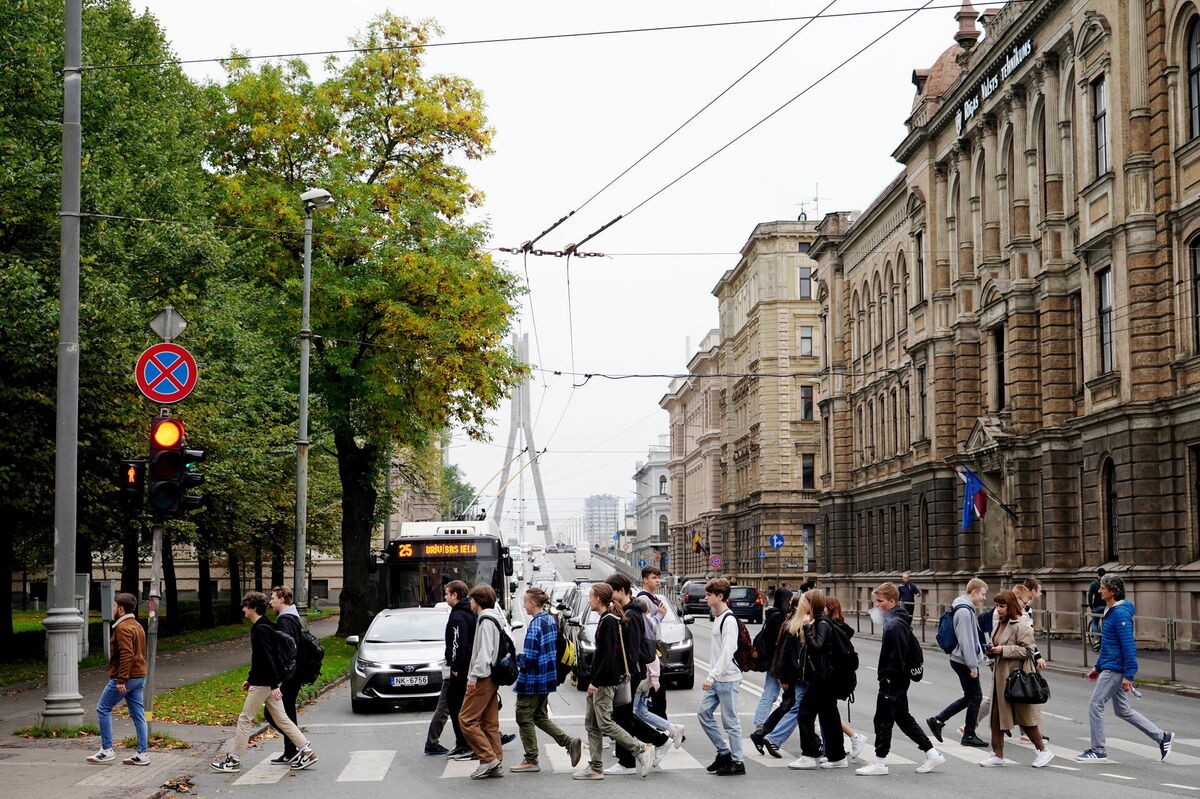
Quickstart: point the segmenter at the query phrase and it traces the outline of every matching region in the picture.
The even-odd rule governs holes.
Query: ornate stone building
[[[821,477],[826,546],[820,564],[837,590],[863,598],[869,585],[908,568],[944,602],[970,573],[1000,581],[1035,573],[1048,585],[1048,608],[1075,611],[1096,566],[1130,572],[1141,615],[1195,618],[1200,609],[1198,492],[1200,471],[1200,222],[1200,42],[1194,5],[1036,0],[978,13],[968,3],[958,12],[955,42],[928,70],[914,70],[915,96],[905,138],[893,154],[905,168],[862,215],[828,214],[813,248],[829,345],[820,399],[829,469]],[[970,532],[961,532],[962,488],[948,463],[968,464],[1016,517],[995,506]]]

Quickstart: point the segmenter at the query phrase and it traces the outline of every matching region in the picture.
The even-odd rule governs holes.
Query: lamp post
[[[310,326],[311,249],[312,243],[312,215],[314,210],[333,206],[333,201],[329,192],[322,189],[310,189],[299,196],[305,207],[303,258],[303,290],[300,341],[299,406],[296,448],[297,471],[296,486],[296,525],[294,563],[294,599],[303,625],[307,626],[307,613],[308,601],[306,551],[307,516],[308,408],[310,343],[312,334]]]

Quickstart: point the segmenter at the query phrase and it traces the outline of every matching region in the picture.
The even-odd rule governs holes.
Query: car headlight
[[[594,644],[585,641],[579,640],[579,648],[587,652],[594,652],[596,648]]]
[[[693,646],[693,639],[687,639],[680,642],[670,645],[670,649],[673,651],[689,649]]]
[[[356,660],[356,664],[359,669],[370,668],[380,668],[382,664],[372,661],[359,658]]]

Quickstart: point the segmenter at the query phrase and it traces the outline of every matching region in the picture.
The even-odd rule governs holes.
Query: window
[[[1110,170],[1108,139],[1107,116],[1106,81],[1105,76],[1101,75],[1092,84],[1093,115],[1092,119],[1094,143],[1096,178],[1100,177]]]
[[[658,522],[658,530],[660,539],[666,540],[668,533],[668,521],[666,515],[660,515]]]
[[[1073,386],[1075,394],[1081,394],[1083,390],[1084,373],[1083,364],[1084,341],[1083,324],[1082,298],[1080,292],[1070,294],[1071,322],[1074,333]]]
[[[927,399],[926,376],[926,366],[922,365],[917,368],[918,398],[919,410],[918,423],[919,421],[918,434],[920,439],[924,439],[928,438],[927,420]]]
[[[802,458],[801,467],[801,480],[803,489],[815,489],[815,455],[812,453],[805,453],[800,457]]]
[[[1196,353],[1200,353],[1200,238],[1192,241],[1189,246],[1192,274],[1193,320],[1195,349]],[[1200,28],[1200,24],[1193,27]]]
[[[924,272],[924,259],[923,244],[924,236],[923,232],[917,232],[914,237],[915,251],[914,269],[915,287],[915,301],[920,302],[925,299]]]
[[[908,384],[904,384],[902,391],[903,393],[903,403],[902,414],[903,426],[902,445],[905,450],[909,449],[911,442],[911,417],[910,390]]]
[[[900,439],[899,435],[900,425],[900,410],[898,394],[897,390],[893,388],[891,397],[892,409],[892,441],[891,454],[897,454],[900,449]]]
[[[1099,349],[1099,372],[1106,375],[1115,369],[1114,354],[1112,304],[1113,291],[1112,286],[1112,267],[1107,267],[1096,274],[1096,297]]]
[[[1005,341],[1005,328],[1001,324],[992,330],[993,360],[993,410],[1004,410],[1006,405]]]
[[[800,411],[801,419],[807,421],[813,420],[814,416],[814,387],[810,385],[805,385],[801,387],[801,404]]]
[[[1188,78],[1189,132],[1189,138],[1200,136],[1200,16],[1191,22],[1188,35],[1187,56]]]
[[[799,351],[799,356],[813,356],[813,326],[800,326]]]
[[[1200,445],[1192,444],[1188,449],[1192,481],[1190,502],[1192,510],[1194,528],[1192,538],[1191,552],[1200,551]]]
[[[812,271],[810,267],[799,267],[799,299],[812,299],[812,284],[811,275]]]
[[[310,581],[310,601],[318,599],[329,599],[329,579],[314,579]]]
[[[1114,463],[1109,457],[1102,462],[1100,486],[1102,497],[1101,507],[1103,511],[1104,550],[1103,555],[1106,560],[1119,560],[1117,502],[1117,489]]]
[[[660,476],[658,481],[659,489],[659,495],[665,496],[667,493],[667,476]]]
[[[798,252],[805,253],[809,252],[811,246],[811,242],[799,242],[798,245]]]

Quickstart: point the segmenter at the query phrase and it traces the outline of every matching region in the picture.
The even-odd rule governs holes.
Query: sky
[[[909,14],[893,13],[822,19],[802,20],[534,41],[446,46],[427,49],[426,70],[468,78],[483,92],[495,136],[492,156],[466,165],[473,182],[487,197],[479,213],[491,224],[493,247],[517,247],[581,205],[789,37],[790,41],[661,148],[537,244],[557,251],[621,215],[625,217],[582,247],[606,257],[563,258],[496,255],[528,284],[517,327],[531,338],[533,431],[553,529],[582,514],[584,496],[602,493],[633,499],[633,473],[649,447],[667,433],[668,415],[657,405],[670,383],[666,378],[585,381],[562,373],[680,374],[704,335],[718,324],[714,288],[758,223],[865,208],[902,168],[889,156],[905,135],[904,123],[914,98],[911,70],[931,66],[957,30],[949,0],[932,0],[931,5],[858,56],[856,52]],[[605,3],[445,0],[402,3],[293,0],[132,0],[156,16],[182,59],[221,57],[232,51],[266,54],[338,49],[384,10],[413,19],[436,19],[446,42],[817,15],[830,1],[738,3],[610,0]],[[489,503],[495,501],[511,416],[507,402],[497,410],[490,442],[472,442],[456,431],[448,455]],[[527,532],[539,518],[528,468],[510,483],[502,525],[515,533],[523,509]],[[910,0],[833,0],[825,14],[919,7]],[[652,200],[647,199],[799,93],[798,99]],[[201,64],[184,67],[193,78],[220,80],[219,67]],[[306,58],[321,75],[323,57]]]

